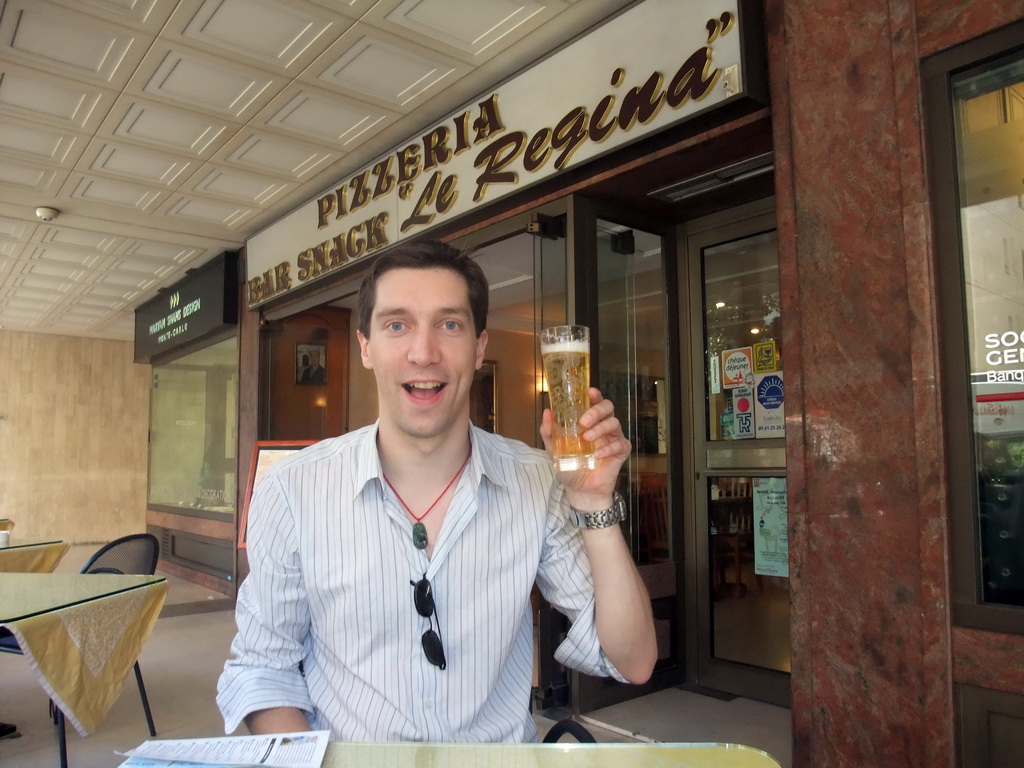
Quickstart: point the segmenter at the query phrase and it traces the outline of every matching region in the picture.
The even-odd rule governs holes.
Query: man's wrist
[[[594,494],[586,493],[582,493],[566,489],[564,497],[565,503],[573,509],[583,512],[593,512],[608,508],[615,502],[615,492]]]
[[[626,516],[626,509],[625,502],[621,495],[616,492],[612,495],[611,500],[604,505],[593,508],[584,505],[578,506],[570,501],[570,520],[579,528],[585,530],[594,530],[607,528],[622,522]]]

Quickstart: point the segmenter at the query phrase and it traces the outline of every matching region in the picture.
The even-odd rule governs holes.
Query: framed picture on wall
[[[251,498],[256,484],[271,467],[281,460],[316,442],[312,440],[294,441],[285,441],[257,441],[254,446],[251,461],[247,488],[239,522],[238,533],[238,548],[246,548],[248,513]]]
[[[323,343],[295,343],[295,384],[323,385],[327,383],[327,346]]]

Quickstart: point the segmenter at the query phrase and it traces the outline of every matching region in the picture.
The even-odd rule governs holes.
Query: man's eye
[[[386,327],[388,331],[400,331],[404,326],[402,322],[398,321],[393,321],[388,323]]]
[[[454,331],[459,329],[460,325],[457,321],[449,320],[444,323],[443,326],[446,330]]]

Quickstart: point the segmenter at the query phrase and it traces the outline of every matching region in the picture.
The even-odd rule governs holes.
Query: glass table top
[[[0,623],[17,620],[125,591],[142,587],[165,580],[163,576],[150,575],[39,573],[0,573]]]

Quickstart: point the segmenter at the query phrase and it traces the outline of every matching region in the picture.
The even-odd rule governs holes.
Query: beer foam
[[[564,341],[559,341],[552,343],[541,343],[541,354],[547,354],[556,352],[567,353],[582,353],[589,354],[590,350],[590,346],[589,341],[573,340],[568,340]]]

